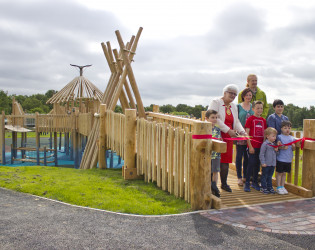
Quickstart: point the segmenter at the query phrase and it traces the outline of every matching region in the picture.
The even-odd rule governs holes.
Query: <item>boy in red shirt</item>
[[[249,157],[248,158],[248,163],[246,177],[246,181],[244,189],[245,192],[250,192],[250,180],[251,176],[253,176],[251,188],[252,187],[260,192],[260,187],[258,183],[258,173],[260,169],[260,160],[259,158],[260,148],[264,140],[264,130],[268,127],[265,119],[261,117],[263,110],[263,102],[259,101],[255,101],[252,105],[252,108],[255,114],[251,116],[247,119],[245,126],[245,130],[252,140],[247,139]]]

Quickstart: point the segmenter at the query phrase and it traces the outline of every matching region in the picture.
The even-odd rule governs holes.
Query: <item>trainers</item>
[[[288,194],[288,191],[283,187],[282,189],[284,193],[284,194]]]
[[[285,194],[283,189],[281,188],[277,188],[277,193],[280,195],[284,195]]]
[[[271,189],[268,189],[269,193],[271,194],[275,194],[275,192],[273,188],[269,188]]]
[[[269,194],[270,193],[267,189],[261,188],[261,190],[260,191],[264,194]]]
[[[258,191],[260,191],[261,188],[258,183],[252,183],[251,187]]]
[[[249,184],[245,183],[244,191],[246,192],[250,192],[251,191],[250,186]]]

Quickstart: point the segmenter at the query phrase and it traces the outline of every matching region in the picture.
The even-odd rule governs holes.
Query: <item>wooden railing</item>
[[[183,129],[188,128],[189,131],[192,131],[192,127],[195,120],[187,118],[184,118],[177,116],[165,114],[153,112],[147,112],[147,119],[150,120],[155,121],[158,123],[166,123],[170,125],[175,128],[179,127]]]
[[[106,140],[106,146],[112,150],[116,152],[116,154],[123,158],[124,158],[124,143],[125,135],[124,137],[125,125],[125,115],[118,113],[114,113],[113,111],[107,110],[106,113],[106,124],[105,122],[106,130],[105,128],[106,134],[105,132]]]
[[[31,125],[32,127],[34,123],[31,121],[34,121],[36,117],[36,115],[34,114],[27,114],[23,115],[7,115],[5,116],[6,120],[6,125],[18,126],[23,127],[28,127]]]
[[[191,203],[192,209],[209,209],[213,203],[212,202],[216,197],[211,196],[211,173],[210,169],[211,159],[211,151],[223,152],[227,149],[224,142],[213,140],[192,140],[192,134],[211,134],[211,123],[191,120],[159,114],[150,114],[151,117],[159,119],[158,121],[151,118],[146,119],[142,118],[136,118],[136,110],[125,110],[126,115],[118,114],[111,111],[106,111],[105,120],[100,125],[105,131],[106,148],[113,150],[124,159],[123,175],[125,179],[136,179],[141,178],[148,182],[156,182],[157,186],[170,193],[182,198]],[[102,140],[100,136],[100,145]],[[103,134],[101,130],[99,134]]]
[[[36,127],[38,132],[70,132],[72,129],[73,123],[75,122],[74,115],[52,115],[54,114],[49,115],[45,114],[45,115],[40,114],[42,115],[37,115],[36,119]]]
[[[142,118],[137,120],[137,171],[138,175],[144,175],[145,182],[156,182],[158,187],[178,197],[184,198],[188,202],[190,202],[189,179],[190,160],[191,144],[192,146],[191,133],[188,128],[183,129],[179,126],[175,128],[169,123],[165,122],[159,123],[155,121],[151,122]],[[164,121],[167,119],[160,119]]]

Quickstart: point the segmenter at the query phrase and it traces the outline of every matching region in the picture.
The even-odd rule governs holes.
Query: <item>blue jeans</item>
[[[272,188],[272,178],[275,168],[274,166],[265,166],[267,167],[262,167],[261,184],[262,188],[264,189],[268,189],[268,190]]]
[[[249,184],[250,182],[250,177],[253,176],[253,183],[259,184],[258,183],[258,173],[260,169],[260,160],[259,158],[260,148],[254,148],[255,151],[254,154],[250,154],[248,149],[248,161],[246,177],[246,184]]]
[[[237,175],[238,179],[242,178],[242,164],[243,166],[243,178],[247,177],[246,176],[246,173],[248,162],[247,145],[236,145],[236,151],[237,149],[236,158],[236,163]]]

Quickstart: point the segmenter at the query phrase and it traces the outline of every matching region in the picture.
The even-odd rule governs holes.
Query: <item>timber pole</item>
[[[302,187],[306,188],[307,189],[312,190],[314,197],[315,191],[315,141],[306,140],[304,143],[303,156],[302,177]],[[307,138],[315,139],[315,119],[304,119],[303,124],[303,135],[306,139]]]
[[[0,126],[0,141],[1,157],[1,162],[4,166],[6,164],[5,155],[5,113],[3,110],[2,113],[0,123],[1,123]]]
[[[125,180],[136,179],[142,178],[141,177],[137,175],[136,162],[136,110],[134,109],[126,109],[125,112],[125,130],[124,137],[125,135],[124,146],[124,160],[123,175]]]
[[[100,107],[100,125],[99,144],[98,162],[100,170],[101,169],[105,169],[107,168],[105,152],[106,150],[106,109],[106,104],[101,104]]]
[[[194,210],[206,210],[211,208],[211,157],[210,150],[212,147],[212,141],[203,139],[193,139],[192,142],[191,160],[190,177],[191,208]],[[208,134],[212,134],[212,124],[204,122],[196,121],[193,125],[193,134],[197,135]]]

